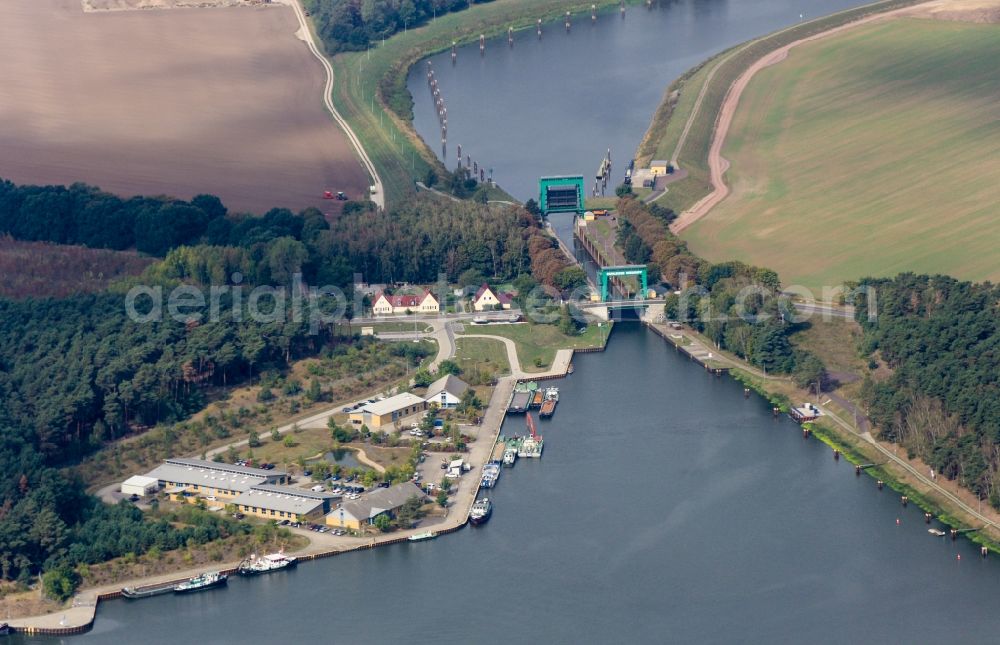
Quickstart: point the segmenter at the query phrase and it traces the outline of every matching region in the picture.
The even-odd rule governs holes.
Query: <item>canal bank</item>
[[[532,0],[496,0],[487,4],[476,4],[465,10],[440,16],[423,26],[398,33],[365,52],[344,52],[328,58],[339,81],[333,87],[333,100],[337,110],[357,134],[385,183],[386,197],[390,203],[414,192],[414,181],[425,181],[429,170],[440,171],[444,169],[436,154],[440,137],[438,133],[424,141],[413,126],[412,117],[413,100],[406,88],[408,71],[419,60],[434,53],[450,49],[453,43],[464,44],[478,41],[481,34],[490,39],[512,28],[518,32],[528,28],[536,28],[540,19],[547,34],[553,30],[550,22],[564,17],[567,10],[573,15],[589,17],[592,4],[602,10],[619,5],[620,0],[547,0],[543,3]]]
[[[538,426],[546,441],[545,458],[520,462],[488,496],[497,504],[488,524],[426,542],[404,544],[322,560],[290,572],[231,582],[229,589],[193,596],[163,596],[136,603],[104,602],[95,629],[73,641],[96,643],[257,642],[264,640],[309,641],[321,636],[370,643],[466,643],[480,640],[479,614],[498,603],[505,613],[504,638],[517,642],[662,642],[664,632],[679,642],[777,641],[844,642],[861,635],[873,642],[929,642],[961,635],[965,641],[989,642],[1000,627],[1000,617],[984,609],[983,600],[1000,590],[1000,560],[981,560],[972,544],[929,536],[921,511],[854,475],[852,466],[815,441],[803,441],[797,423],[771,414],[770,404],[757,397],[744,398],[741,383],[711,376],[640,325],[619,324],[606,352],[575,356],[575,372],[561,381],[559,413]],[[502,434],[524,433],[524,418],[504,420]]]
[[[449,169],[455,166],[454,144],[461,143],[465,154],[493,169],[500,185],[520,200],[536,196],[539,176],[569,174],[591,176],[610,146],[614,185],[622,180],[627,163],[642,139],[670,81],[719,52],[798,22],[801,14],[807,19],[858,6],[861,2],[849,0],[779,0],[764,4],[741,0],[681,0],[677,2],[654,2],[651,6],[629,7],[624,19],[612,12],[601,13],[596,21],[574,22],[569,34],[557,22],[538,39],[530,33],[518,37],[510,48],[504,35],[485,42],[485,55],[480,55],[478,42],[459,48],[454,66],[449,51],[429,56],[448,109],[448,151],[444,161]],[[410,70],[407,85],[412,96],[413,124],[435,153],[440,154],[440,123],[425,80],[424,60]]]
[[[858,467],[856,474],[866,473],[881,490],[884,485],[899,493],[901,505],[912,504],[949,528],[952,539],[962,536],[994,553],[1000,552],[1000,524],[980,502],[978,511],[968,491],[922,473],[931,471],[925,464],[912,462],[906,455],[898,455],[899,446],[878,441],[869,431],[870,421],[866,419],[864,427],[859,427],[859,419],[849,422],[852,415],[829,397],[823,396],[815,402],[822,415],[816,420],[803,425],[805,438],[814,435],[833,450],[835,459],[842,457]],[[720,366],[745,387],[744,393],[755,392],[769,402],[774,414],[787,415],[792,406],[811,399],[812,395],[791,385],[787,377],[766,375],[739,358],[717,349],[707,355],[714,359],[710,367],[703,362],[709,345],[706,339],[687,328],[678,329],[647,319],[644,324],[679,351],[715,374]]]

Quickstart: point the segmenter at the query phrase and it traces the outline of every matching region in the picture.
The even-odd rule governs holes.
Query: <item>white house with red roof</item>
[[[478,312],[501,309],[510,309],[512,305],[513,299],[512,295],[508,293],[503,293],[493,290],[489,285],[484,283],[475,294],[472,301],[473,309]]]
[[[380,291],[373,300],[373,315],[378,316],[405,314],[411,312],[421,314],[436,314],[440,312],[440,306],[438,301],[429,290],[425,290],[423,294],[416,295],[410,294],[387,294]]]

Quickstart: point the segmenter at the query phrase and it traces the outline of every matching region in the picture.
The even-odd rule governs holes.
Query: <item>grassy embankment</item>
[[[527,323],[514,325],[491,325],[480,330],[467,327],[467,333],[479,333],[504,337],[513,340],[516,346],[521,369],[526,372],[544,372],[552,366],[557,349],[586,349],[604,347],[611,332],[611,323],[589,324],[583,333],[573,336],[564,335],[556,325]]]
[[[444,168],[433,151],[424,143],[412,126],[412,98],[406,88],[407,72],[412,65],[427,55],[450,48],[453,41],[464,43],[478,39],[479,35],[494,36],[512,27],[517,30],[534,25],[538,19],[548,22],[564,15],[566,11],[589,13],[592,1],[570,0],[497,0],[462,11],[441,16],[424,26],[395,35],[367,52],[342,53],[330,58],[337,81],[334,86],[333,99],[337,109],[357,135],[374,163],[385,185],[387,199],[390,203],[414,192],[414,180],[423,180],[430,168]],[[619,4],[613,0],[595,0],[599,7]],[[490,198],[504,199],[499,195]]]
[[[836,285],[868,275],[889,276],[904,271],[947,274],[974,281],[1000,279],[993,251],[1000,243],[1000,226],[995,217],[995,205],[1000,202],[1000,167],[996,158],[1000,145],[1000,75],[995,64],[1000,58],[1000,31],[993,25],[910,18],[896,18],[866,25],[792,49],[787,60],[758,72],[744,91],[722,153],[733,163],[727,177],[732,194],[683,234],[693,251],[712,260],[735,258],[775,269],[786,283],[804,285],[819,296],[824,285]],[[817,254],[817,245],[831,250]]]
[[[656,202],[679,213],[687,209],[711,191],[707,159],[716,120],[729,87],[751,64],[773,50],[805,37],[819,33],[874,13],[879,13],[913,4],[918,0],[885,0],[796,25],[749,42],[721,53],[681,76],[669,86],[637,151],[637,163],[641,168],[654,158],[672,159],[686,123],[694,115],[686,138],[676,156],[679,166],[689,171],[688,177],[670,185],[669,192]],[[703,99],[696,113],[694,107],[704,87]]]

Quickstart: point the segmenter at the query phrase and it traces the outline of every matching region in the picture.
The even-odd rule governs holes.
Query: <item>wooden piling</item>
[[[877,486],[878,490],[882,490],[884,486],[884,483],[881,479],[877,480]]]
[[[905,508],[908,504],[908,496],[904,495],[901,498],[901,503]]]
[[[931,523],[932,515],[931,513],[926,513],[924,514],[925,524],[929,524]]]

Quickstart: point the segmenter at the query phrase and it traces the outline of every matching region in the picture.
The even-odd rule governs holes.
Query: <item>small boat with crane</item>
[[[544,445],[544,441],[541,435],[538,435],[534,424],[532,415],[526,415],[529,432],[529,436],[525,437],[519,446],[518,453],[518,458],[541,458]]]

